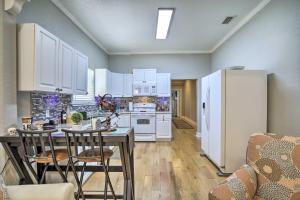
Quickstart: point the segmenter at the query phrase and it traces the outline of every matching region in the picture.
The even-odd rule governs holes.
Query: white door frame
[[[196,80],[196,85],[197,101],[197,124],[196,137],[200,138],[201,136],[201,111],[202,107],[201,96],[201,78],[200,78]]]

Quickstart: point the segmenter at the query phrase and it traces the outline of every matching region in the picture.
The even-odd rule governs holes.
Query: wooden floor
[[[200,156],[200,142],[195,136],[195,129],[177,129],[173,125],[173,132],[174,138],[172,142],[137,142],[135,149],[135,180],[136,200],[203,200],[207,199],[209,189],[223,179],[216,175],[217,170],[206,158]],[[86,190],[103,190],[103,173],[95,173],[88,181],[83,188]],[[122,193],[123,182],[121,173],[111,173],[110,175],[115,189],[117,193]],[[116,154],[111,163],[119,163],[118,156]]]

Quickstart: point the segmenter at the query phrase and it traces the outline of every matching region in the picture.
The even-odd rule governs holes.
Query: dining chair
[[[69,167],[69,160],[68,163],[67,169],[65,175],[57,162],[63,161],[68,159],[68,149],[55,149],[52,134],[58,131],[55,129],[51,130],[39,131],[32,131],[22,130],[18,129],[17,131],[21,142],[22,148],[22,156],[28,168],[31,172],[34,177],[37,181],[40,184],[44,183],[46,172],[49,166],[53,164],[64,182],[67,182],[67,175]],[[32,166],[34,163],[44,165],[41,178],[37,173]]]
[[[85,169],[88,163],[98,163],[99,167],[102,167],[105,174],[104,195],[104,199],[107,199],[108,187],[110,187],[110,191],[114,199],[117,199],[109,176],[109,167],[110,159],[113,155],[113,151],[109,147],[105,147],[103,143],[103,138],[102,133],[105,129],[82,131],[77,130],[61,129],[65,134],[71,167],[73,171],[78,188],[77,196],[77,200],[80,198],[85,199],[84,194],[82,187],[83,180]],[[83,165],[79,179],[78,175],[76,172],[75,165],[83,162]]]

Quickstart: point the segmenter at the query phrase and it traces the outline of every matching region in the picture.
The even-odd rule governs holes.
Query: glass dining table
[[[116,128],[116,130],[107,132],[102,132],[104,146],[111,146],[118,147],[120,154],[121,165],[109,165],[109,173],[119,172],[123,172],[124,181],[124,185],[123,194],[115,194],[118,199],[135,200],[134,181],[134,132],[132,128]],[[0,136],[0,142],[4,148],[20,178],[20,184],[33,184],[33,181],[18,151],[21,144],[18,135],[6,135]],[[54,146],[63,147],[67,146],[64,133],[59,131],[53,134],[53,138]],[[86,166],[85,172],[103,172],[103,167],[92,166]],[[105,196],[101,194],[89,194],[84,197],[90,199],[100,199]],[[77,172],[82,170],[82,166],[78,165],[75,167]],[[57,168],[49,166],[48,171],[56,171]],[[89,130],[92,128],[89,126],[83,126],[82,129],[85,130]],[[67,166],[61,165],[61,170],[66,170]],[[43,170],[37,168],[37,172],[41,171]],[[61,128],[66,128],[61,126],[58,130]]]

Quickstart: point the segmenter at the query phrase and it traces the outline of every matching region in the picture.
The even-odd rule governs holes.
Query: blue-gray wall
[[[83,53],[89,57],[89,64],[90,68],[99,68],[108,67],[108,55],[91,40],[65,15],[49,0],[31,0],[30,2],[25,4],[21,13],[17,17],[17,23],[36,23],[40,25],[47,30],[57,36],[64,41],[76,49]]]
[[[159,73],[171,73],[171,79],[197,79],[206,75],[210,74],[210,54],[140,54],[138,55],[113,55],[109,56],[109,69],[114,72],[125,73],[132,73],[132,69],[137,68],[157,68]]]
[[[300,43],[300,0],[272,0],[267,6],[229,40],[214,52],[211,59],[212,71],[230,66],[237,66],[241,65],[245,66],[249,69],[261,69],[266,70],[268,74],[268,131],[283,134],[296,135],[300,135]]]

